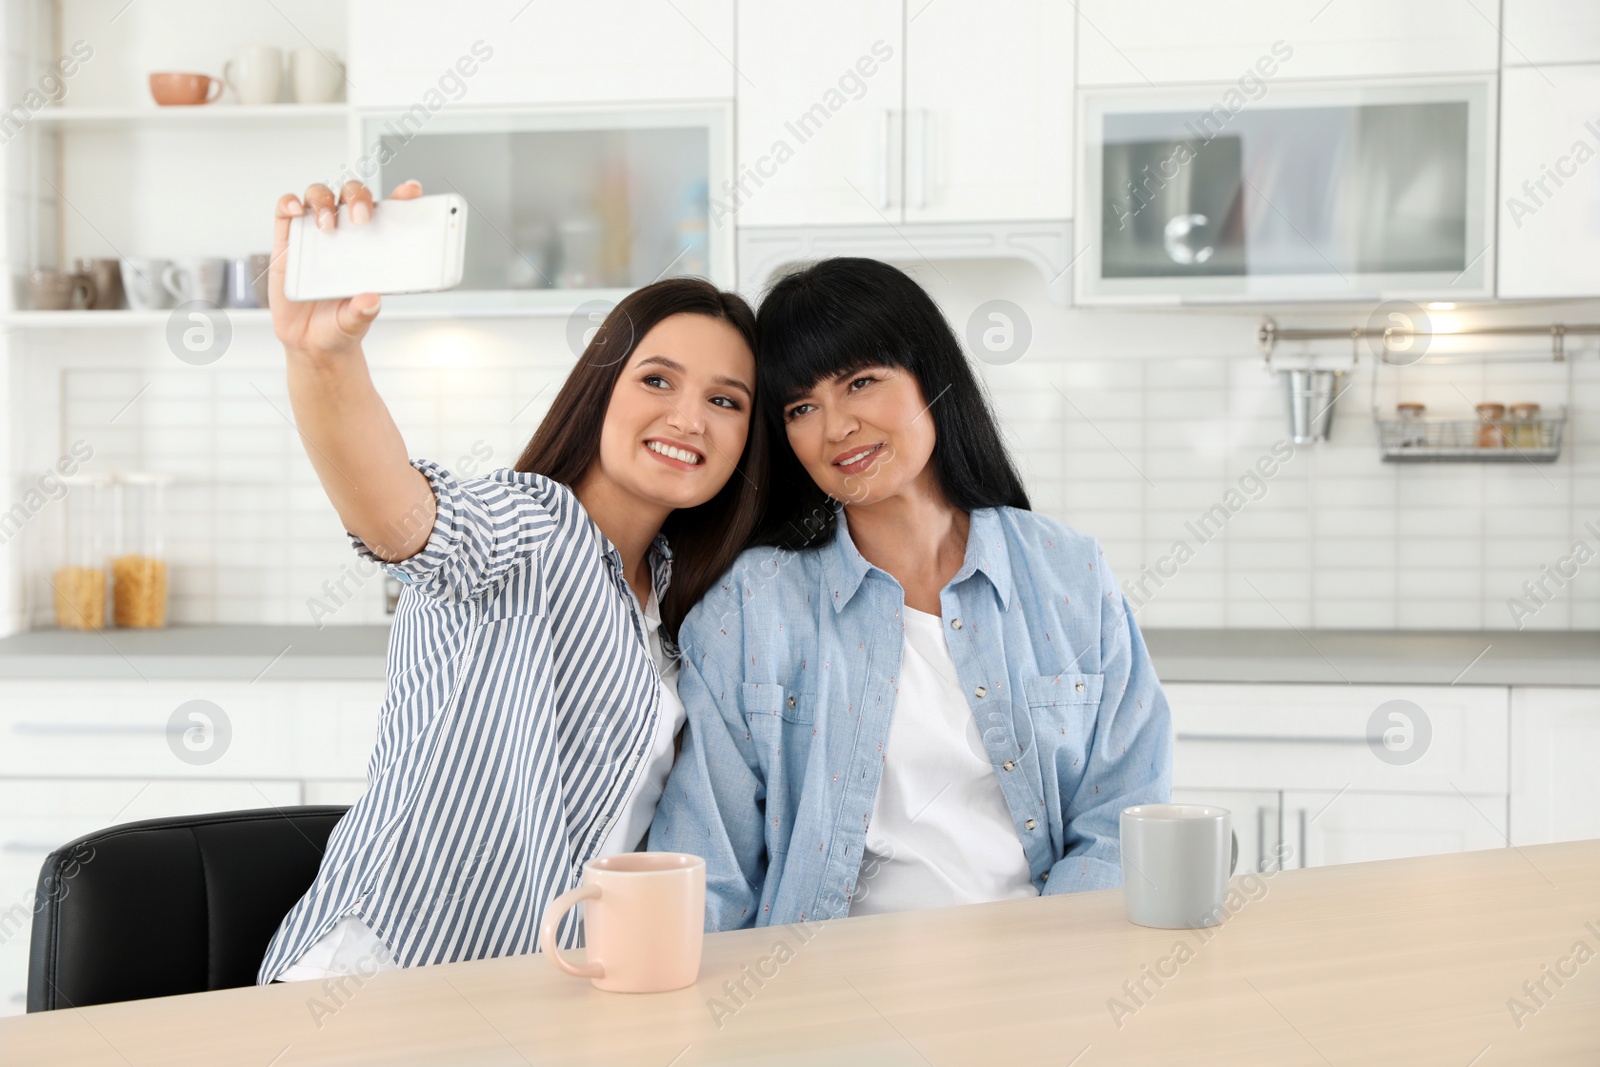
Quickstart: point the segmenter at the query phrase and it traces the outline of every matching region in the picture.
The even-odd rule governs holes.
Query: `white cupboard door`
[[[1505,847],[1506,798],[1502,795],[1425,794],[1287,791],[1283,795],[1285,839],[1296,858],[1285,865],[1310,867]]]
[[[1060,219],[1070,217],[1073,126],[1074,14],[1072,7],[1052,0],[912,0],[907,28],[905,124],[905,218],[908,222]]]
[[[1592,0],[1503,0],[1503,26],[1507,45],[1502,59],[1506,67],[1542,65],[1558,63],[1600,62],[1600,6]]]
[[[1500,125],[1499,296],[1511,298],[1546,297],[1592,297],[1600,294],[1600,140],[1600,64],[1507,68],[1502,75],[1502,119]]]
[[[1218,806],[1229,809],[1233,831],[1240,845],[1234,875],[1277,870],[1281,858],[1282,866],[1290,868],[1300,865],[1297,857],[1278,848],[1279,842],[1283,840],[1281,793],[1274,791],[1238,791],[1174,788],[1171,793],[1172,803]]]
[[[587,0],[580,4],[510,2],[450,5],[448,16],[431,0],[349,0],[351,26],[348,92],[351,102],[365,106],[422,107],[428,116],[442,108],[508,104],[590,105],[604,103],[726,99],[733,95],[733,0]]]
[[[1233,0],[1226,4],[1204,4],[1186,0],[1083,0],[1075,5],[1080,15],[1079,86],[1097,86],[1239,81],[1261,58],[1280,59],[1266,84],[1282,79],[1408,76],[1496,71],[1499,54],[1496,5],[1463,0],[1276,0]]]
[[[1527,687],[1512,689],[1511,843],[1517,846],[1553,842],[1600,838],[1600,777],[1595,774],[1594,757],[1600,750],[1600,689]]]
[[[825,0],[804,4],[779,4],[764,0],[746,0],[738,5],[737,149],[739,164],[734,178],[711,190],[711,226],[778,226],[887,223],[901,221],[903,21],[901,0]]]

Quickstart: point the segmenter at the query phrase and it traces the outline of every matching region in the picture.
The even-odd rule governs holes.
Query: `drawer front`
[[[24,1012],[30,936],[40,867],[50,851],[83,834],[119,823],[202,812],[289,806],[303,802],[299,781],[78,781],[64,780],[0,781],[0,1016]],[[69,880],[64,891],[72,892]]]
[[[1354,685],[1261,685],[1180,683],[1163,686],[1171,707],[1175,739],[1174,787],[1222,789],[1312,789],[1432,793],[1505,794],[1508,786],[1508,689],[1499,687]]]
[[[280,683],[165,681],[131,685],[124,681],[28,680],[0,681],[0,776],[301,777],[347,778],[363,776],[375,739],[384,683],[327,681]]]

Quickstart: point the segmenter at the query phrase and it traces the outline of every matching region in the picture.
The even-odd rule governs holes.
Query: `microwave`
[[[1080,304],[1185,304],[1359,302],[1393,299],[1466,300],[1493,297],[1495,100],[1492,77],[1374,83],[1285,84],[1257,81],[1253,97],[1233,85],[1090,91],[1080,97],[1079,203],[1080,265],[1075,274],[1075,301]]]

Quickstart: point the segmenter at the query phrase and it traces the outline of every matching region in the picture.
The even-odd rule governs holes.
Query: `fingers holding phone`
[[[367,289],[350,269],[351,261],[359,263],[363,257],[349,255],[330,257],[326,254],[341,225],[351,232],[370,224],[376,214],[371,191],[362,182],[351,180],[336,194],[327,186],[319,183],[309,186],[301,198],[289,193],[279,199],[275,215],[274,247],[269,272],[269,301],[276,335],[287,347],[315,354],[334,355],[356,349],[380,306],[377,285]],[[416,200],[422,196],[421,184],[409,180],[392,190],[390,201]],[[308,281],[320,281],[325,292],[316,292]],[[308,257],[315,269],[306,272]]]

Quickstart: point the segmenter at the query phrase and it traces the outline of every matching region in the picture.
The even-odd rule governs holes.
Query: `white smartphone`
[[[306,301],[344,298],[363,293],[394,294],[439,291],[459,285],[463,274],[467,213],[466,201],[456,193],[375,202],[370,222],[358,226],[349,221],[347,204],[339,206],[335,230],[330,233],[318,229],[310,213],[291,219],[285,274],[285,294],[290,301]]]

